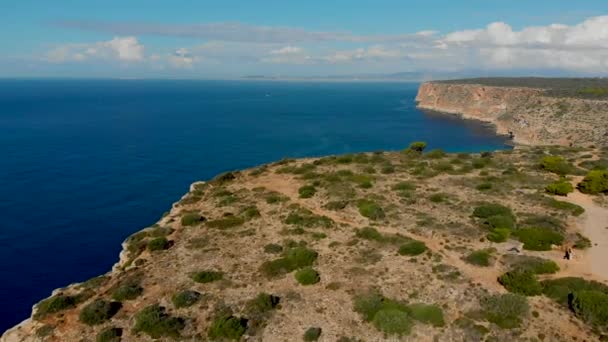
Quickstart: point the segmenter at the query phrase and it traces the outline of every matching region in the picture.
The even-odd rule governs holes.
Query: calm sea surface
[[[0,80],[0,284],[0,332],[28,317],[33,304],[45,297],[54,289],[104,273],[117,261],[121,243],[128,235],[155,222],[188,188],[193,181],[207,179],[223,171],[248,167],[287,157],[317,156],[352,152],[401,149],[414,140],[426,140],[432,148],[442,148],[449,151],[476,151],[504,149],[505,138],[494,136],[493,130],[476,123],[436,114],[426,114],[414,108],[417,84],[391,83],[309,83],[285,82],[103,80]]]

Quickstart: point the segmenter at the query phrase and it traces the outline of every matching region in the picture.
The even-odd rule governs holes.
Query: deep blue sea
[[[28,317],[33,304],[50,294],[53,289],[104,273],[117,261],[122,242],[128,235],[155,222],[188,188],[193,181],[208,179],[220,172],[253,166],[287,157],[316,156],[352,152],[401,149],[414,140],[426,140],[432,148],[442,148],[449,151],[475,151],[504,149],[506,140],[485,126],[446,115],[426,114],[414,108],[417,84],[391,83],[326,83],[239,81],[99,80],[0,80],[0,294],[0,332]]]

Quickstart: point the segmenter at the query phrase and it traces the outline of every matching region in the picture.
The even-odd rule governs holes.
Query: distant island
[[[109,273],[53,291],[52,296],[35,305],[31,317],[3,334],[1,341],[141,341],[163,340],[336,341],[378,341],[390,338],[423,341],[535,340],[542,341],[599,340],[608,334],[608,272],[604,266],[608,253],[608,150],[607,141],[608,101],[604,80],[526,79],[436,81],[422,84],[417,97],[419,108],[456,114],[495,124],[499,133],[512,135],[518,144],[514,150],[478,153],[447,153],[441,150],[428,150],[426,142],[413,142],[400,151],[351,154],[316,158],[286,159],[253,168],[221,174],[208,181],[198,182],[154,224],[126,238],[118,262]]]

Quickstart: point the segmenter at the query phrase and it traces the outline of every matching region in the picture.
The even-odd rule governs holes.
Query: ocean
[[[375,83],[243,81],[127,80],[0,80],[0,275],[0,332],[29,317],[33,304],[50,295],[53,289],[106,273],[117,260],[122,241],[131,234],[153,223],[183,195],[194,181],[208,179],[223,171],[250,167],[284,158],[383,150],[400,150],[416,139],[427,141],[430,149],[439,148],[453,152],[473,152],[508,148],[506,138],[498,136],[488,126],[447,115],[424,113],[416,109],[414,101],[418,85],[407,83]]]

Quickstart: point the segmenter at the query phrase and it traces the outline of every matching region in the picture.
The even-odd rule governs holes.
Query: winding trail
[[[590,272],[595,276],[605,281],[608,281],[608,209],[594,203],[593,198],[576,190],[565,198],[566,201],[580,206],[584,208],[585,212],[579,220],[580,229],[583,234],[592,241],[592,247],[585,252],[590,268]]]

